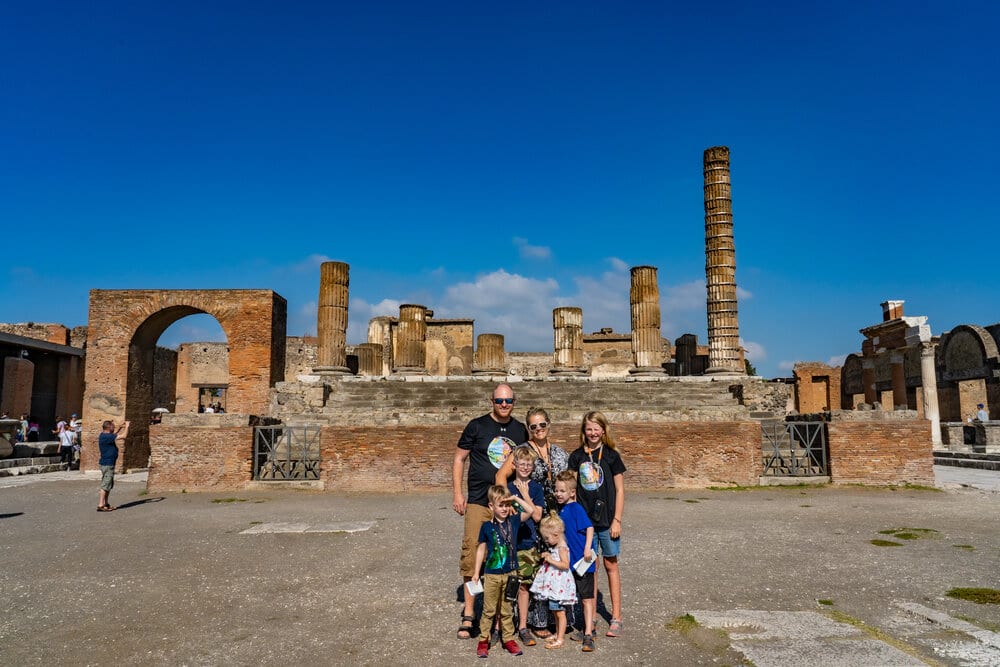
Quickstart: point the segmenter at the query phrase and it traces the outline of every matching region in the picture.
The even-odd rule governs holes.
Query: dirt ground
[[[163,665],[338,664],[389,665],[413,663],[464,664],[475,662],[475,641],[455,639],[461,609],[455,597],[461,520],[450,508],[450,494],[348,495],[294,491],[146,495],[142,476],[121,477],[112,496],[117,512],[96,513],[97,480],[79,472],[41,480],[0,485],[0,551],[4,582],[0,591],[0,663],[11,665]],[[574,643],[557,652],[533,646],[517,659],[494,647],[491,661],[557,665],[593,660],[646,665],[737,665],[743,661],[723,633],[684,622],[690,610],[759,610],[832,612],[893,634],[892,608],[896,602],[915,602],[993,630],[1000,628],[1000,606],[975,604],[944,596],[953,587],[997,587],[1000,568],[1000,494],[968,487],[946,490],[806,487],[628,493],[621,560],[625,632],[619,639],[603,638],[608,623],[601,619],[596,652],[582,655]],[[367,531],[335,532],[350,522],[373,522]],[[915,529],[916,539],[896,539],[882,531]],[[299,532],[242,532],[274,524]],[[916,644],[931,664],[966,664],[936,657]],[[877,539],[895,540],[900,546],[874,546]]]

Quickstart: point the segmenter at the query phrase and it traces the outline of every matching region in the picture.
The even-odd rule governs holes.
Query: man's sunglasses
[[[511,406],[514,402],[515,398],[494,398],[493,401],[496,405],[506,404]]]

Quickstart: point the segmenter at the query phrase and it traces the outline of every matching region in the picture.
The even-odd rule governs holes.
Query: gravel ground
[[[458,545],[462,522],[450,508],[450,494],[352,495],[289,491],[146,495],[141,475],[121,476],[111,498],[118,511],[96,513],[97,481],[83,473],[63,473],[44,480],[15,480],[0,485],[0,611],[0,665],[150,664],[175,665],[474,663],[476,642],[454,638],[461,609],[456,600]],[[671,622],[693,610],[833,611],[899,637],[897,602],[912,602],[994,630],[1000,629],[1000,606],[976,604],[944,597],[951,587],[997,587],[1000,568],[1000,494],[954,484],[947,490],[802,487],[628,493],[622,563],[625,635],[616,639],[602,638],[608,623],[600,620],[597,651],[585,656],[574,643],[559,651],[529,648],[517,659],[494,647],[490,661],[559,665],[591,660],[650,665],[740,664],[741,658],[721,632]],[[271,522],[297,523],[327,531],[334,522],[375,522],[366,532],[241,533]],[[875,547],[870,540],[893,538],[880,532],[899,528],[924,529],[895,547]],[[944,657],[914,641],[930,664],[970,664]]]

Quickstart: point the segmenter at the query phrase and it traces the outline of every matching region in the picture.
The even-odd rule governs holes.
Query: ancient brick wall
[[[795,398],[796,410],[801,414],[809,414],[841,409],[841,368],[817,362],[796,363],[793,370],[795,381]]]
[[[227,385],[229,380],[229,344],[225,342],[195,342],[179,345],[177,353],[176,388],[176,413],[198,412],[199,402],[199,393],[202,386],[209,385],[221,387]],[[215,402],[205,398],[202,403]]]
[[[934,485],[933,458],[930,421],[910,419],[860,419],[856,421],[832,421],[828,430],[831,481],[835,483],[894,484],[908,483]]]
[[[104,419],[131,420],[132,428],[121,456],[123,468],[145,467],[149,456],[149,419],[152,409],[154,348],[161,334],[176,321],[194,313],[208,313],[218,321],[230,344],[227,404],[230,413],[261,414],[267,409],[270,387],[284,375],[284,332],[287,304],[283,298],[270,290],[91,290],[90,300],[86,378],[87,382],[83,408],[84,430],[95,437],[86,437],[81,462],[82,469],[94,469],[97,465],[96,435]]]
[[[312,374],[312,369],[318,366],[318,354],[317,349],[318,339],[314,336],[288,336],[286,342],[284,382],[293,382],[299,374]]]
[[[178,352],[173,349],[157,346],[154,353],[153,405],[157,408],[161,407],[176,413]]]
[[[30,323],[6,323],[0,324],[0,332],[34,339],[61,345],[70,345],[69,329],[61,324],[28,322]]]
[[[189,421],[182,421],[176,424],[165,423],[153,426],[149,431],[150,465],[147,488],[152,492],[175,491],[219,491],[242,489],[251,477],[253,428],[245,425],[234,425],[231,415],[198,415],[193,418],[203,421],[201,425],[194,425]]]

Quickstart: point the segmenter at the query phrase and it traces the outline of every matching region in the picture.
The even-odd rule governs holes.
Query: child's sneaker
[[[508,651],[511,655],[515,656],[519,656],[523,654],[523,652],[517,642],[513,640],[509,640],[503,643],[503,648]]]
[[[488,658],[489,654],[490,645],[488,641],[483,640],[478,642],[477,649],[477,657],[482,658]]]
[[[610,623],[609,628],[605,635],[608,637],[618,637],[621,635],[623,628],[623,624],[621,620],[617,619],[612,619]]]
[[[582,642],[586,636],[583,630],[577,630],[574,632],[566,634],[570,640],[577,642]]]
[[[595,643],[593,635],[588,635],[583,638],[582,652],[593,652],[595,649]]]

